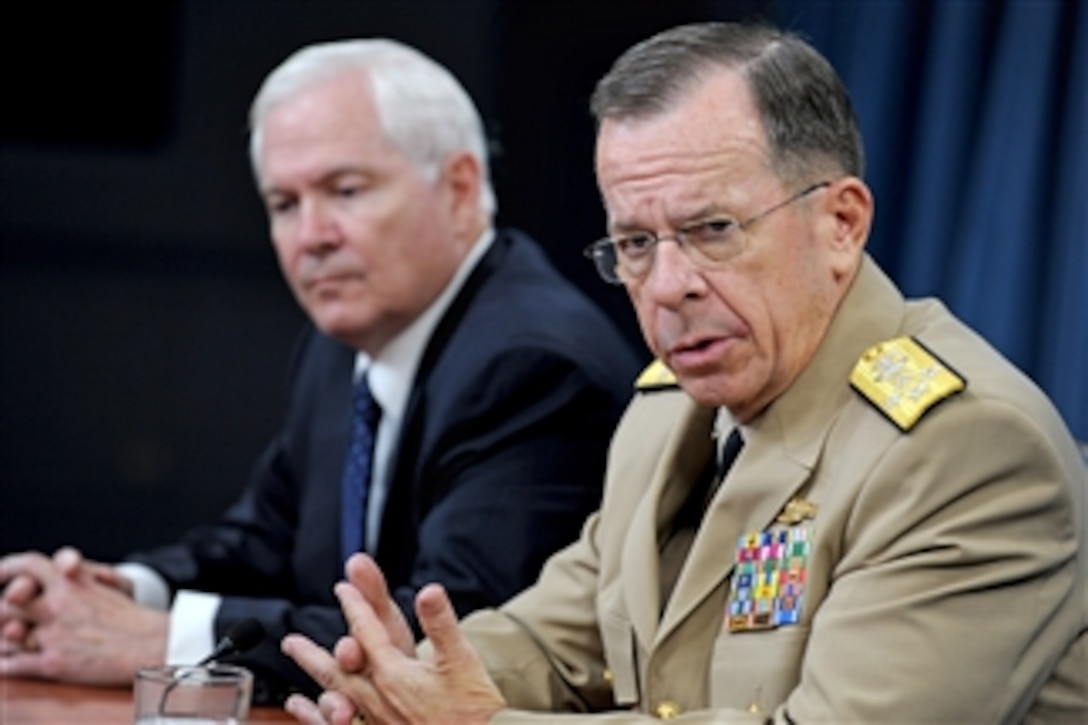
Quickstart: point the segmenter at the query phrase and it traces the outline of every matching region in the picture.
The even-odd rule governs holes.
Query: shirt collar
[[[743,441],[747,441],[751,435],[748,426],[739,425],[726,407],[720,406],[717,411],[712,434],[715,439],[719,449],[724,445],[732,430],[736,427]]]

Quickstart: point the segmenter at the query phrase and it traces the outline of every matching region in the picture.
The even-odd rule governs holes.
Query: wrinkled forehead
[[[601,122],[598,132],[596,150],[596,168],[599,182],[603,189],[617,174],[623,177],[630,166],[646,166],[645,173],[652,172],[656,163],[667,159],[688,160],[697,166],[700,157],[729,152],[748,152],[766,158],[767,138],[755,100],[744,77],[734,69],[722,68],[709,73],[679,96],[665,111],[646,116],[607,118]]]
[[[723,69],[695,85],[666,111],[646,117],[604,119],[599,128],[596,151],[596,169],[598,184],[611,221],[634,204],[644,205],[649,198],[664,203],[681,202],[684,197],[695,197],[692,203],[696,203],[700,194],[712,192],[720,196],[723,187],[752,183],[769,174],[766,134],[753,98],[744,79],[734,71]]]

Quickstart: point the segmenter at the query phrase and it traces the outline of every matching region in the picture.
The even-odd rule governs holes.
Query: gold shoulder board
[[[913,337],[899,337],[876,345],[868,349],[857,362],[850,376],[850,385],[903,431],[909,431],[926,412],[939,402],[966,388],[966,380],[938,358]]]
[[[643,370],[636,380],[635,385],[636,389],[641,390],[649,390],[676,387],[678,386],[678,381],[674,373],[659,360],[655,360]]]

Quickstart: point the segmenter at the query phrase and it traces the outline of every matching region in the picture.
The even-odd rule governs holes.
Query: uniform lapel
[[[716,586],[730,574],[735,560],[737,541],[741,535],[766,528],[790,498],[806,481],[811,466],[787,457],[778,443],[768,443],[765,436],[752,433],[706,513],[671,599],[666,607],[658,635],[658,641],[667,637]]]
[[[712,456],[714,443],[712,437],[714,410],[697,407],[686,395],[677,395],[676,421],[646,492],[635,510],[624,544],[622,556],[622,577],[625,599],[635,632],[643,646],[648,648],[656,633],[660,617],[660,600],[659,541],[664,529],[668,526]]]

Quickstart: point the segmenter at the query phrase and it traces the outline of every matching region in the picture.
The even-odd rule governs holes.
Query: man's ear
[[[833,224],[830,242],[833,250],[859,254],[866,244],[870,232],[874,210],[874,202],[872,193],[864,181],[854,176],[847,176],[832,182],[827,192],[827,207],[833,218]]]
[[[478,160],[466,151],[449,155],[443,163],[440,177],[449,211],[458,231],[474,240],[477,235],[480,222],[480,198],[482,193],[483,173]]]
[[[835,181],[828,187],[824,201],[824,208],[828,224],[823,227],[827,234],[824,238],[825,248],[830,257],[832,274],[840,281],[852,279],[860,263],[872,223],[874,208],[873,194],[863,180],[853,176],[846,176]]]

